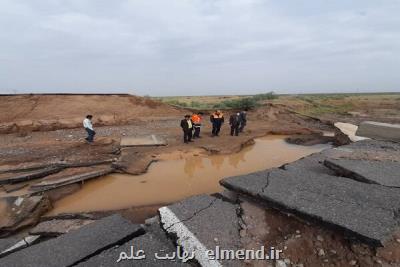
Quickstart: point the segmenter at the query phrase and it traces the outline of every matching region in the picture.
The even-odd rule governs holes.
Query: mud
[[[87,182],[78,192],[56,202],[51,214],[121,209],[136,206],[145,206],[163,203],[170,203],[194,195],[205,193],[213,193],[221,191],[218,181],[224,177],[240,175],[273,167],[277,167],[328,147],[327,145],[319,145],[306,147],[287,144],[284,140],[285,136],[270,136],[265,138],[257,139],[254,146],[247,147],[238,153],[227,155],[213,155],[209,156],[196,154],[189,156],[180,155],[181,159],[175,159],[177,154],[170,155],[171,159],[165,159],[169,156],[164,156],[165,160],[152,164],[147,173],[135,176],[120,174],[113,174],[100,179]]]
[[[390,240],[383,248],[378,248],[376,251],[366,245],[353,240],[346,239],[343,235],[331,230],[322,227],[316,224],[312,224],[284,214],[271,209],[264,209],[267,234],[263,238],[266,247],[272,246],[284,248],[282,256],[286,259],[290,259],[291,266],[299,266],[301,265],[309,267],[332,266],[338,267],[357,266],[398,266],[400,258],[398,253],[400,244],[394,240]]]

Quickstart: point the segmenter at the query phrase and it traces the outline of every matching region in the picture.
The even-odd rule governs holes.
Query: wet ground
[[[94,180],[85,183],[81,190],[54,203],[51,214],[112,210],[143,206],[171,203],[187,197],[204,193],[214,193],[222,190],[218,182],[224,177],[235,176],[280,166],[329,147],[329,145],[301,146],[289,144],[284,141],[285,136],[269,136],[255,140],[255,145],[244,148],[241,152],[228,155],[213,155],[209,156],[197,154],[180,159],[168,159],[152,164],[147,173],[140,175],[113,174]]]

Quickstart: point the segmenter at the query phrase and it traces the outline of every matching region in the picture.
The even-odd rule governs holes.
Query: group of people
[[[191,115],[185,115],[185,118],[182,120],[180,125],[183,131],[183,138],[185,143],[193,142],[193,139],[201,138],[200,134],[202,123],[203,115],[202,111]],[[245,110],[240,112],[235,113],[230,116],[229,122],[231,130],[230,132],[231,136],[238,136],[244,129],[246,125],[247,121],[247,115]],[[212,124],[212,137],[218,137],[222,126],[224,122],[224,116],[222,112],[217,110],[210,115],[210,121]],[[96,133],[93,128],[92,119],[93,115],[87,115],[83,121],[83,125],[88,135],[85,139],[88,143],[93,143],[94,137]]]
[[[183,139],[185,143],[193,142],[193,139],[201,138],[200,133],[202,122],[202,118],[204,114],[202,112],[198,112],[191,115],[185,115],[184,119],[181,120],[181,127],[183,131]],[[244,129],[246,125],[247,121],[247,114],[245,110],[240,112],[235,113],[230,116],[229,122],[231,129],[231,136],[238,136]],[[218,137],[222,126],[224,122],[224,114],[219,110],[217,110],[210,115],[210,121],[212,125],[212,137]]]

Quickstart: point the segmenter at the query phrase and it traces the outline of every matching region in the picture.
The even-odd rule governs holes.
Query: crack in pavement
[[[333,194],[327,194],[323,192],[319,191],[315,191],[310,188],[305,189],[301,188],[296,188],[296,190],[304,192],[318,195],[344,203],[349,204],[354,204],[360,207],[360,208],[364,208],[365,204],[364,203],[360,203],[356,201],[350,201],[352,202],[345,201],[342,199],[338,198]],[[261,198],[263,193],[265,195],[267,187],[270,185],[270,172],[268,172],[266,178],[266,183],[259,192],[262,192],[258,194]],[[387,207],[379,205],[369,205],[369,207],[373,207],[374,208],[392,212],[395,210],[395,207]],[[333,176],[336,177],[341,177],[339,176]],[[303,199],[306,200],[310,200],[308,199]]]
[[[266,179],[267,181],[266,185],[262,188],[261,192],[264,193],[265,193],[265,189],[269,186],[270,180],[269,181],[270,176],[270,172],[268,172],[267,175]]]
[[[187,218],[174,223],[169,226],[169,227],[163,229],[166,231],[167,231],[171,228],[180,223],[183,223],[190,220],[196,216],[203,211],[211,207],[218,199],[219,198],[216,198],[210,202],[207,206],[201,209],[194,212],[191,216]]]
[[[128,242],[133,239],[143,235],[146,233],[144,229],[142,227],[141,229],[122,238],[121,239],[111,243],[98,249],[92,253],[82,258],[71,264],[66,266],[67,267],[72,267],[84,262],[88,261],[89,259],[98,255],[109,249],[111,249],[115,247],[118,247]]]

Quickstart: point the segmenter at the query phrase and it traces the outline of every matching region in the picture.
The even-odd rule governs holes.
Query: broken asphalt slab
[[[108,164],[112,164],[116,159],[108,159],[104,160],[79,161],[74,161],[68,162],[64,161],[41,163],[25,163],[11,166],[7,165],[3,166],[0,166],[0,177],[18,176],[19,174],[24,175],[29,175],[38,173],[43,172],[47,170],[53,169],[57,169],[62,170],[66,168],[88,167],[92,166]]]
[[[77,173],[71,172],[74,169],[67,169],[62,172],[46,177],[44,180],[31,186],[30,190],[35,192],[48,190],[79,182],[85,181],[91,179],[106,175],[111,173],[115,170],[113,168],[106,166],[108,167],[87,167],[80,171],[78,167]],[[69,171],[72,174],[68,174]]]
[[[0,218],[0,235],[4,236],[16,230],[25,226],[31,225],[37,222],[40,216],[47,211],[50,205],[48,199],[42,196],[30,196],[28,197],[6,197],[0,199],[0,214],[2,215]]]
[[[64,167],[55,166],[54,167],[50,167],[42,169],[32,171],[24,172],[26,171],[15,173],[6,173],[0,174],[0,184],[17,183],[27,181],[44,177],[58,172],[62,170],[63,168]]]
[[[95,222],[95,220],[72,219],[63,220],[61,219],[55,219],[53,220],[43,221],[30,230],[29,233],[33,235],[50,236],[58,236],[62,234],[65,234],[71,231],[76,230],[88,224]]]
[[[316,173],[337,176],[336,172],[324,165],[324,161],[328,159],[366,160],[400,162],[400,144],[392,142],[371,140],[363,140],[351,144],[330,149],[326,149],[320,152],[302,158],[294,162],[283,165],[281,168],[290,171],[304,170]]]
[[[140,235],[144,232],[143,228],[130,222],[118,215],[113,215],[100,220],[79,229],[27,248],[0,259],[0,266],[15,267],[23,266],[30,267],[40,267],[44,266],[49,267],[53,266],[56,267],[71,266],[87,259],[102,252],[102,251],[118,245],[122,244],[136,236]]]
[[[201,266],[240,266],[243,262],[223,260],[215,260],[217,247],[227,250],[239,250],[240,244],[238,211],[239,206],[208,195],[199,195],[159,209],[160,219],[164,230],[171,236],[176,238],[178,244],[188,253],[194,253],[194,257]],[[210,256],[207,251],[212,251],[214,256]]]
[[[255,173],[225,179],[219,182],[227,189],[250,196],[258,201],[285,212],[292,213],[306,219],[310,219],[325,223],[330,226],[340,229],[373,245],[382,245],[398,227],[400,220],[398,213],[400,209],[400,189],[387,187],[359,182],[351,179],[312,172],[305,169],[286,170],[278,169],[272,169]]]
[[[390,187],[400,187],[400,163],[398,162],[387,161],[365,160],[337,159],[327,159],[324,161],[324,165],[333,170],[337,175],[346,177],[354,179],[362,182],[369,183],[378,184]]]
[[[364,140],[356,142],[355,142],[345,146],[342,147],[344,147],[356,150],[363,150],[382,151],[389,151],[393,152],[394,151],[398,151],[400,148],[400,143],[396,142],[379,140]]]
[[[308,171],[316,173],[323,174],[334,175],[335,173],[331,170],[327,168],[322,164],[326,158],[327,156],[327,152],[326,150],[319,153],[316,153],[305,157],[298,160],[294,162],[283,165],[282,169],[283,168],[286,170],[292,170],[294,171],[299,170]]]
[[[370,121],[366,121],[361,123],[357,130],[356,134],[359,136],[368,137],[376,139],[381,140],[400,141],[400,124],[395,124],[383,123]]]
[[[126,136],[121,138],[121,142],[120,143],[121,147],[126,147],[145,146],[163,146],[167,145],[167,141],[164,139],[158,136],[154,135],[151,135],[143,137],[138,137]]]
[[[146,229],[146,234],[142,235],[131,240],[120,246],[111,248],[79,264],[78,267],[101,267],[122,266],[120,267],[129,266],[191,266],[187,263],[183,263],[178,260],[167,260],[169,259],[162,260],[156,258],[156,254],[162,257],[168,254],[176,253],[176,249],[172,241],[167,237],[165,232],[161,228],[157,221]],[[140,250],[144,251],[145,259],[128,259],[117,262],[120,257],[121,253],[126,253],[130,257],[133,249],[133,254],[136,254]]]

